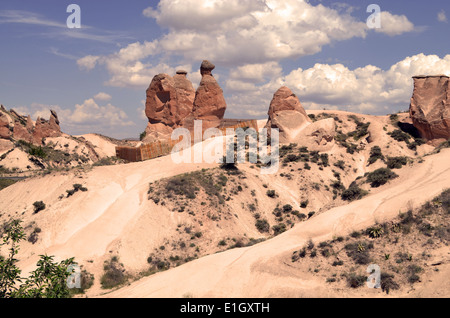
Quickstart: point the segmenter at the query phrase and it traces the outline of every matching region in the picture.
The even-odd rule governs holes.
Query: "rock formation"
[[[51,110],[51,115],[49,121],[47,121],[38,117],[36,121],[32,136],[33,144],[41,144],[43,139],[51,137],[58,137],[62,135],[59,124],[59,120],[55,111]]]
[[[417,76],[413,77],[414,81],[414,88],[413,95],[411,99],[410,110],[410,115],[414,125],[418,130],[423,138],[430,140],[446,140],[450,138],[450,77],[443,75],[437,75],[435,76]]]
[[[2,107],[2,111],[0,111],[0,139],[9,139],[11,134],[11,132],[9,128],[10,127],[10,123],[9,119],[5,113],[3,111],[3,105]]]
[[[226,109],[226,103],[222,90],[212,74],[212,70],[216,67],[211,62],[207,61],[203,61],[200,70],[202,78],[199,88],[195,91],[191,82],[186,78],[187,72],[179,69],[174,77],[167,74],[159,74],[154,77],[147,91],[146,110],[146,115],[149,121],[143,141],[149,143],[156,141],[160,141],[169,140],[174,129],[184,127],[193,130],[194,126],[194,120],[203,120],[203,129],[219,126],[224,116]]]
[[[25,117],[19,114],[14,110],[7,111],[3,106],[0,110],[0,139],[5,139],[22,140],[37,145],[41,145],[44,139],[50,137],[58,137],[62,135],[62,133],[59,125],[60,123],[56,112],[52,110],[49,121],[38,118],[34,124],[30,116]]]
[[[201,65],[200,72],[202,76],[202,79],[196,92],[193,109],[193,113],[185,119],[183,126],[191,130],[193,130],[194,120],[203,120],[203,129],[214,128],[219,127],[225,113],[227,106],[223,93],[223,91],[211,73],[215,69],[215,65],[205,59]]]
[[[271,102],[268,113],[269,117],[266,125],[266,129],[275,128],[279,129],[280,143],[288,143],[296,141],[301,130],[311,123],[311,119],[309,118],[296,95],[287,87],[283,86],[275,93]]]
[[[153,142],[159,140],[166,140],[170,139],[173,130],[181,126],[183,120],[192,112],[195,95],[195,91],[191,83],[186,76],[187,72],[183,71],[177,71],[177,73],[173,78],[166,74],[159,74],[154,77],[147,91],[146,110],[146,115],[149,119],[149,123],[146,130],[145,142]]]

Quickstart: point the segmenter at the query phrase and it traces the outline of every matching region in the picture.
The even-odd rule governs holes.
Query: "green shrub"
[[[303,208],[307,208],[308,204],[309,204],[309,200],[303,200],[305,201],[301,201],[300,207]]]
[[[409,141],[411,137],[410,135],[406,133],[399,129],[395,129],[395,130],[387,134],[389,135],[395,140],[400,142],[404,141],[405,143],[409,144]]]
[[[384,160],[384,157],[379,146],[376,146],[372,147],[370,152],[370,156],[368,160],[368,164],[370,165],[374,163],[378,160]]]
[[[407,157],[402,156],[404,157],[388,157],[387,162],[387,167],[390,169],[400,169],[405,165],[406,165],[408,161]]]
[[[371,187],[377,187],[381,186],[385,184],[390,180],[398,177],[399,176],[388,168],[381,168],[372,172],[367,175],[367,182],[371,184]]]
[[[272,198],[273,198],[277,195],[276,194],[275,190],[267,190],[266,195]]]
[[[355,243],[350,243],[345,245],[345,249],[347,253],[347,257],[348,256],[354,260],[356,264],[362,265],[366,265],[370,263],[370,255],[368,251],[372,246],[368,244],[365,242],[353,242]]]
[[[354,273],[351,273],[346,275],[347,283],[349,287],[353,288],[357,288],[365,285],[367,281],[367,277],[363,275],[358,275]]]
[[[270,227],[270,226],[267,220],[263,219],[258,219],[255,224],[258,231],[262,233],[267,232],[269,231]]]
[[[12,185],[17,182],[15,180],[7,179],[0,178],[0,191]]]
[[[324,167],[330,166],[329,165],[329,158],[328,154],[324,153],[325,154],[320,154],[321,162]]]
[[[30,155],[41,158],[43,159],[47,157],[47,153],[45,152],[41,146],[37,147],[31,145],[29,152]]]
[[[37,201],[33,203],[34,209],[34,213],[39,213],[41,211],[45,210],[46,206],[44,202],[42,201]]]
[[[123,284],[126,282],[126,276],[123,267],[118,262],[117,258],[112,258],[110,261],[106,261],[104,265],[104,273],[101,278],[100,282],[102,286],[102,288],[106,289],[110,289]]]
[[[376,226],[368,229],[367,232],[369,236],[369,237],[373,238],[377,238],[381,237],[384,233],[384,229],[380,226]]]
[[[381,280],[380,284],[383,292],[386,292],[386,294],[389,294],[390,290],[397,290],[400,288],[399,284],[394,281],[394,276],[390,274],[382,272],[381,275],[380,280]]]
[[[362,189],[354,182],[349,187],[349,188],[343,191],[341,197],[344,201],[352,201],[361,199],[363,197],[368,194],[368,192]]]
[[[335,166],[341,169],[341,170],[345,170],[345,161],[341,160],[339,160],[333,165]]]
[[[280,234],[286,231],[286,225],[283,223],[279,223],[281,224],[276,225],[275,224],[272,228],[275,236]]]

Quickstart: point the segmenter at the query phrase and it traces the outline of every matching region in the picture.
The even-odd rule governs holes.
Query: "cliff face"
[[[417,76],[413,77],[414,81],[414,90],[410,106],[410,115],[414,125],[419,131],[422,137],[428,140],[441,139],[450,139],[450,77],[443,75],[436,75],[434,76]]]

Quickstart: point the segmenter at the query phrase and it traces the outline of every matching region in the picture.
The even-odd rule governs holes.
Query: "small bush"
[[[47,156],[46,152],[45,152],[41,146],[37,147],[33,146],[32,145],[29,151],[29,154],[33,156],[38,157],[42,159],[45,159]]]
[[[353,288],[357,288],[363,286],[367,281],[367,277],[362,275],[358,275],[354,273],[351,273],[346,275],[347,283],[349,287]]]
[[[258,219],[255,224],[258,231],[262,233],[267,232],[269,231],[270,227],[270,226],[267,220],[263,219]]]
[[[45,210],[46,206],[44,202],[42,201],[37,201],[33,203],[34,208],[34,212],[35,214],[40,212],[41,211]]]
[[[400,142],[404,141],[405,143],[409,144],[409,141],[411,137],[410,135],[406,133],[399,129],[395,129],[395,130],[387,134],[389,135],[395,140]]]
[[[272,198],[273,198],[277,195],[276,194],[275,190],[267,190],[266,195]]]
[[[347,252],[347,255],[354,260],[356,264],[362,265],[366,265],[370,263],[370,256],[368,250],[372,246],[370,246],[365,242],[357,242],[353,243],[346,244],[344,248]]]
[[[394,281],[394,277],[393,275],[382,272],[381,275],[381,287],[383,292],[386,292],[386,294],[389,294],[390,290],[397,290],[400,288],[399,284]]]
[[[390,169],[400,169],[405,165],[407,164],[407,157],[388,157],[387,162],[387,167]]]
[[[343,191],[341,197],[344,201],[352,201],[361,199],[363,197],[368,194],[368,192],[360,188],[356,183],[352,183],[349,187],[349,188]]]
[[[112,258],[109,262],[105,262],[104,269],[104,273],[101,278],[100,282],[102,286],[102,288],[106,289],[110,289],[123,284],[126,282],[126,276],[122,267],[118,262],[117,258]]]
[[[286,225],[283,223],[281,223],[272,227],[275,237],[276,236],[286,231]]]
[[[370,152],[370,156],[368,160],[368,164],[370,165],[374,163],[378,160],[384,160],[384,157],[379,146],[376,146],[372,147]]]
[[[398,175],[388,168],[381,168],[372,172],[367,175],[367,182],[370,183],[371,187],[379,187],[385,184],[390,180],[398,177]]]
[[[335,166],[341,169],[341,170],[345,170],[345,161],[341,160],[339,160],[333,165]]]

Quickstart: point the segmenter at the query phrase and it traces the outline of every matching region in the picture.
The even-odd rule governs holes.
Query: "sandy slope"
[[[448,149],[433,157],[428,157],[424,163],[419,166],[403,171],[401,177],[391,186],[380,192],[345,206],[334,208],[304,223],[299,224],[286,233],[252,247],[237,249],[209,256],[141,280],[106,296],[111,297],[181,297],[189,295],[196,297],[314,297],[328,296],[325,284],[297,277],[288,265],[280,262],[281,257],[302,246],[310,238],[317,242],[330,239],[335,235],[347,234],[352,230],[363,229],[378,221],[388,220],[394,217],[407,206],[416,206],[437,195],[444,189],[450,187],[450,168],[448,161],[450,150]],[[433,295],[433,291],[428,291],[428,295]],[[450,291],[446,289],[447,297]]]
[[[124,165],[108,166],[35,178],[17,183],[0,192],[0,217],[1,223],[13,217],[22,217],[25,226],[33,224],[43,229],[35,246],[25,241],[21,248],[19,265],[25,273],[33,269],[39,254],[56,255],[57,259],[73,257],[95,275],[97,283],[102,274],[103,262],[117,253],[128,268],[138,269],[143,266],[150,250],[160,245],[166,237],[173,235],[178,224],[190,221],[187,215],[180,213],[168,213],[147,199],[148,183],[164,178],[204,168],[217,167],[214,163],[176,164],[167,156],[148,161]],[[176,268],[145,278],[106,296],[115,297],[226,297],[332,296],[337,293],[312,277],[302,277],[283,260],[310,238],[319,241],[366,227],[378,221],[391,218],[412,204],[417,205],[435,196],[450,185],[449,149],[445,149],[439,154],[425,157],[425,162],[398,170],[400,177],[364,199],[345,206],[334,208],[316,216],[275,238],[251,247],[235,249],[201,258]],[[298,201],[298,188],[288,188],[287,181],[277,176],[260,176],[264,182],[274,187],[287,202]],[[388,119],[383,117],[365,116],[372,123],[370,128],[376,139],[385,138],[382,134],[376,136]],[[353,165],[359,175],[377,166],[365,167],[366,154],[353,155],[356,161]],[[76,183],[83,184],[89,191],[66,198],[65,193]],[[84,136],[106,153],[113,151],[109,144],[105,144],[94,135]],[[408,150],[392,143],[388,155],[399,155],[410,154]],[[33,202],[41,200],[46,203],[48,209],[38,214],[33,214]],[[106,292],[97,285],[88,291],[88,297],[103,296]],[[264,193],[266,189],[261,189],[262,195],[260,202],[270,213],[273,209]],[[235,229],[217,227],[217,235],[225,233],[233,237]],[[214,145],[221,140],[217,138],[195,146],[194,153],[203,145]],[[340,156],[340,150],[332,149],[329,153]],[[245,227],[245,216],[240,215],[240,220]],[[428,295],[433,295],[434,291],[423,291]],[[440,295],[449,291],[441,288]],[[257,123],[264,126],[265,120]],[[332,111],[341,115],[347,113]],[[351,179],[343,181],[348,185]]]

